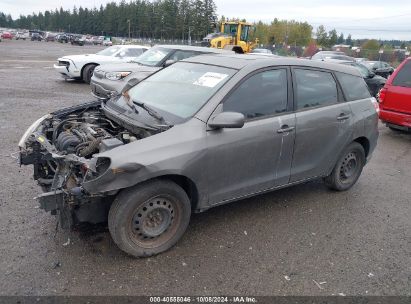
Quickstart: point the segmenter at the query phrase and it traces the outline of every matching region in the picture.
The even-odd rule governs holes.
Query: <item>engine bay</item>
[[[34,165],[34,178],[46,192],[61,189],[69,190],[78,187],[86,177],[92,177],[94,172],[90,172],[87,162],[92,159],[95,154],[104,152],[155,134],[154,131],[134,127],[131,131],[105,115],[100,103],[95,102],[77,106],[52,113],[39,123],[26,138],[20,152],[20,164],[25,165]],[[95,174],[100,168],[98,166],[108,165],[101,160],[96,163]]]

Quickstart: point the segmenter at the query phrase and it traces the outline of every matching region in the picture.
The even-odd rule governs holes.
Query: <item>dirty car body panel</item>
[[[282,187],[329,175],[344,148],[353,141],[364,142],[368,159],[375,147],[378,135],[377,127],[378,119],[371,97],[365,87],[368,97],[360,100],[348,100],[334,73],[353,76],[363,81],[358,71],[351,67],[307,60],[285,59],[267,59],[261,56],[243,55],[204,55],[184,60],[164,69],[142,81],[130,90],[126,96],[118,96],[103,102],[92,102],[51,113],[33,124],[19,142],[21,165],[34,165],[34,177],[46,192],[39,197],[42,208],[58,215],[63,226],[68,228],[80,223],[106,221],[109,207],[119,193],[143,182],[156,179],[167,179],[177,183],[183,187],[191,201],[193,212],[201,212],[211,207]],[[337,86],[338,100],[332,105],[317,105],[304,109],[297,109],[294,71],[298,69],[329,73]],[[234,112],[244,91],[250,96],[242,100],[244,124],[238,127],[214,128],[211,122],[220,114]],[[270,103],[282,99],[274,111]],[[261,109],[253,110],[253,104],[262,103]],[[342,112],[349,118],[340,120]]]

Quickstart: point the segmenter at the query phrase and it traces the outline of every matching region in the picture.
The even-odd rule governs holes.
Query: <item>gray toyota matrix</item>
[[[45,192],[38,197],[41,208],[57,216],[61,227],[70,229],[84,222],[92,223],[107,222],[113,240],[124,251],[133,256],[150,256],[168,250],[182,237],[188,225],[192,212],[200,212],[219,205],[315,179],[323,178],[327,186],[338,191],[347,190],[355,184],[377,144],[378,104],[371,96],[360,73],[354,67],[297,59],[279,59],[248,55],[203,55],[181,61],[152,75],[121,95],[104,102],[92,102],[60,110],[42,117],[27,129],[20,142],[20,164],[33,165],[35,178]]]

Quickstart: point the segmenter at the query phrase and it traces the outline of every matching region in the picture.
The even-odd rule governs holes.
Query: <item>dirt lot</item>
[[[188,231],[175,248],[161,255],[145,259],[134,259],[123,254],[114,244],[105,228],[79,233],[59,230],[55,235],[55,218],[39,209],[33,199],[40,191],[31,177],[33,168],[19,168],[15,159],[18,140],[28,126],[43,114],[62,107],[92,100],[88,85],[78,82],[64,82],[51,67],[58,56],[98,51],[100,47],[81,47],[49,42],[3,41],[0,45],[0,165],[2,169],[0,184],[0,295],[209,295],[214,294],[237,295],[329,295],[342,293],[348,295],[411,295],[411,135],[394,132],[382,126],[378,148],[356,186],[350,191],[343,193],[330,192],[321,182],[313,182],[224,206],[193,216]]]

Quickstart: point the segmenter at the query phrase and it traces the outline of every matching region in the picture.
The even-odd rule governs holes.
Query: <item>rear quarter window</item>
[[[369,90],[363,78],[357,76],[336,72],[337,79],[339,81],[347,101],[351,101],[369,98],[371,97]]]
[[[411,87],[411,61],[408,61],[401,69],[396,76],[392,83],[395,86],[407,87]]]

